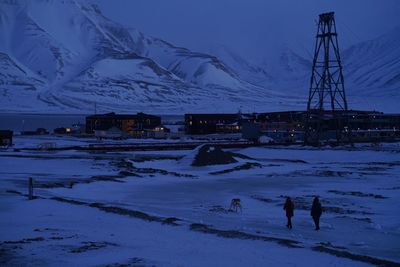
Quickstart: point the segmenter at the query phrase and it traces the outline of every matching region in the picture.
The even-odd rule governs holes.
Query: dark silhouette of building
[[[0,130],[0,146],[11,146],[13,143],[13,131],[7,130]]]
[[[47,135],[50,133],[46,130],[48,129],[42,128],[37,128],[36,133],[39,135]]]
[[[279,112],[261,113],[256,115],[256,121],[260,122],[262,126],[262,130],[290,130],[290,131],[294,130],[298,131],[299,130],[304,130],[304,119],[307,112],[301,111],[285,111],[283,112]]]
[[[146,129],[153,129],[161,124],[161,117],[147,114],[143,113],[131,114],[126,114],[106,113],[108,114],[93,115],[86,117],[86,133],[90,134],[94,134],[95,130],[107,130],[113,127],[117,128],[131,136],[140,136],[145,133]]]
[[[248,121],[254,121],[254,116],[251,114],[245,114],[238,113],[234,114],[185,114],[185,133],[188,134],[199,135],[204,134],[227,133],[241,133],[242,123]]]
[[[56,128],[53,130],[54,134],[65,135],[72,134],[72,129],[67,127],[58,127],[60,128]]]
[[[333,116],[331,111],[324,111],[323,121],[318,118],[319,127],[323,130],[320,134],[323,139],[330,140],[335,140],[337,132],[337,120],[341,120],[351,127],[351,140],[354,142],[379,142],[400,140],[400,114],[385,114],[381,112],[373,111],[367,111],[349,110],[347,111],[335,111],[335,116]],[[305,127],[307,120],[308,113],[305,111],[285,111],[281,112],[260,113],[255,115],[256,123],[243,124],[242,132],[244,138],[249,139],[256,140],[259,136],[264,135],[272,138],[278,142],[294,142],[304,140]],[[312,116],[308,119],[308,123],[312,122]]]
[[[50,133],[44,128],[38,128],[34,131],[23,131],[22,130],[21,135],[47,135]]]

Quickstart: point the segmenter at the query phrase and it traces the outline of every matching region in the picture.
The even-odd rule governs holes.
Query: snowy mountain
[[[355,109],[379,110],[389,112],[399,112],[398,103],[400,100],[400,26],[387,33],[372,40],[359,43],[341,51],[341,55],[347,95],[350,108]],[[297,96],[301,99],[306,99],[308,95],[312,62],[311,54],[306,58],[296,53],[291,49],[287,47],[283,48],[277,61],[259,65],[251,64],[233,52],[224,47],[210,49],[210,53],[216,55],[229,64],[238,74],[242,79],[254,84],[273,89],[289,96]]]
[[[250,62],[228,47],[223,45],[214,46],[209,48],[208,53],[215,55],[232,68],[242,80],[244,80],[250,83],[259,85],[268,84],[273,78],[270,73],[266,72],[266,66],[258,65]]]
[[[284,49],[277,63],[257,66],[225,47],[203,53],[176,46],[158,38],[147,36],[138,30],[125,27],[106,18],[97,7],[81,0],[1,0],[0,5],[0,78],[1,112],[91,112],[96,104],[99,111],[173,113],[190,111],[215,112],[260,111],[283,109],[304,109],[311,63],[288,48]],[[400,84],[398,70],[399,40],[389,34],[372,41],[357,45],[344,52],[345,62],[352,62],[345,65],[350,85],[359,88],[357,92],[373,91],[376,97],[394,96]],[[381,56],[382,51],[386,51],[392,46],[391,52]],[[369,78],[365,80],[365,73],[369,73]]]
[[[376,39],[365,42],[351,47],[342,53],[346,63],[348,80],[357,87],[356,92],[362,93],[366,90],[370,94],[381,96],[395,96],[400,94],[400,27],[398,27]]]
[[[2,107],[7,104],[6,102],[11,100],[16,102],[20,99],[24,99],[24,103],[17,105],[21,108],[31,109],[33,107],[28,103],[33,103],[37,101],[36,97],[38,93],[38,89],[44,85],[44,81],[22,65],[17,63],[11,58],[7,54],[0,52],[0,102]]]
[[[0,18],[0,46],[1,56],[0,66],[6,71],[2,72],[0,91],[3,96],[1,100],[2,111],[39,111],[56,112],[61,111],[90,112],[96,102],[99,110],[171,112],[190,110],[202,110],[214,102],[214,109],[236,111],[242,105],[251,103],[252,107],[265,104],[261,99],[276,101],[277,94],[245,82],[229,67],[217,58],[208,54],[193,52],[187,49],[176,47],[162,40],[146,36],[137,30],[124,27],[105,18],[96,6],[73,0],[58,1],[44,0],[29,1],[19,0],[1,1]]]

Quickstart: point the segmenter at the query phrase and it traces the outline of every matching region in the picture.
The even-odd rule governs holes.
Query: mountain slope
[[[0,97],[2,106],[14,106],[19,109],[30,108],[32,107],[28,103],[32,101],[35,103],[37,94],[44,83],[43,81],[28,69],[24,68],[24,66],[17,63],[11,58],[6,54],[0,52]],[[18,99],[23,100],[18,102]]]
[[[266,60],[269,64],[256,65],[225,47],[212,48],[209,54],[196,52],[172,44],[158,38],[148,36],[135,29],[125,27],[106,18],[97,7],[82,0],[1,0],[0,5],[0,88],[0,111],[27,112],[91,112],[96,104],[100,112],[113,111],[135,112],[140,111],[157,113],[207,112],[261,111],[305,108],[308,91],[311,62],[287,48],[282,49],[277,62]],[[400,29],[394,31],[370,41],[361,43],[343,51],[344,73],[351,108],[394,110],[399,99],[400,77]]]
[[[343,56],[345,59],[347,70],[347,79],[357,88],[355,92],[363,94],[366,89],[369,94],[380,96],[394,96],[400,94],[400,26],[391,31],[377,38],[351,47],[345,51],[344,50]]]
[[[341,51],[341,55],[343,66],[343,72],[345,80],[345,87],[350,108],[354,109],[379,110],[390,112],[400,112],[398,105],[400,101],[400,26],[387,33],[372,40],[359,43]],[[272,64],[264,65],[252,65],[249,69],[249,63],[233,53],[224,51],[224,49],[214,49],[211,52],[221,58],[230,65],[239,76],[250,82],[257,80],[256,84],[277,90],[289,96],[297,96],[301,99],[307,100],[308,96],[311,70],[312,65],[311,58],[306,59],[295,53],[289,48],[284,48],[281,53],[278,61]],[[262,68],[269,78],[263,79],[264,75],[256,70]],[[299,107],[304,109],[305,105]]]
[[[279,95],[271,91],[244,81],[229,67],[216,57],[207,54],[194,52],[184,48],[177,47],[160,39],[149,37],[134,29],[128,29],[104,17],[96,6],[73,0],[56,1],[50,0],[10,0],[1,2],[0,23],[0,49],[4,54],[14,58],[40,80],[35,101],[31,98],[23,111],[46,111],[46,105],[51,105],[51,111],[90,111],[95,103],[104,110],[147,111],[201,110],[215,102],[221,111],[235,111],[243,105],[259,106],[268,101],[275,102]],[[4,111],[22,111],[12,102],[25,102],[14,95],[7,101],[2,101]],[[27,75],[11,69],[14,76],[23,79]],[[2,77],[3,85],[11,78]],[[38,110],[39,106],[45,110]]]

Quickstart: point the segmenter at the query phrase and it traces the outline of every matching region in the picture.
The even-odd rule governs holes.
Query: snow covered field
[[[371,265],[400,266],[400,144],[393,144],[376,147],[365,145],[354,148],[318,149],[299,147],[253,148],[230,150],[238,154],[236,163],[201,167],[190,166],[196,151],[185,151],[94,153],[70,151],[47,152],[43,151],[24,151],[23,148],[41,142],[17,137],[15,142],[20,150],[0,151],[0,265],[5,266],[303,266],[366,266]],[[309,210],[314,195],[320,196],[324,212],[321,219],[321,231],[315,232]],[[288,230],[282,208],[285,196],[294,198],[295,212],[292,230]],[[30,201],[26,198],[28,177],[35,178],[35,200]],[[232,198],[240,198],[243,206],[242,214],[228,211]]]

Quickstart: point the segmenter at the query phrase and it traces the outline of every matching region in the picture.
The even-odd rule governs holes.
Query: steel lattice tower
[[[342,143],[345,139],[343,134],[349,132],[346,116],[348,108],[345,91],[341,60],[339,51],[334,12],[324,13],[319,15],[319,19],[314,54],[307,109],[307,117],[305,120],[305,135],[304,139],[306,144],[319,144],[322,139],[328,139],[328,133],[334,131],[337,143]]]

